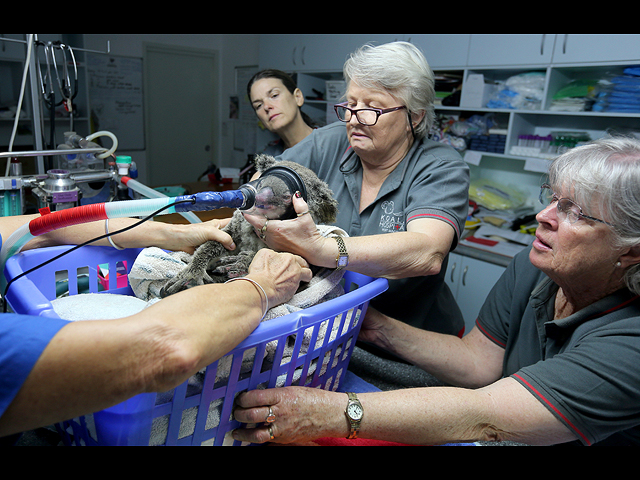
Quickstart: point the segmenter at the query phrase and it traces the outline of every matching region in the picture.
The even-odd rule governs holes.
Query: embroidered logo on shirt
[[[404,213],[394,213],[395,205],[393,201],[384,201],[381,206],[383,213],[381,216],[380,225],[379,223],[380,229],[383,233],[392,233],[406,230],[405,229]]]

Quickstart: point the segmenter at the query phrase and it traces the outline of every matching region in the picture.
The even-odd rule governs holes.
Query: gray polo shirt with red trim
[[[640,444],[640,348],[640,298],[625,288],[564,319],[554,321],[554,306],[558,286],[530,263],[528,248],[516,257],[490,295],[480,313],[476,324],[488,338],[505,349],[503,376],[510,376],[519,382],[575,434],[577,439],[584,445],[605,444]]]
[[[367,236],[406,231],[408,223],[419,218],[434,218],[449,224],[455,233],[452,249],[456,247],[468,214],[469,168],[454,149],[430,140],[416,142],[404,160],[387,178],[373,204],[359,214],[362,171],[360,160],[350,147],[344,123],[336,123],[316,130],[302,142],[285,152],[279,159],[297,162],[315,171],[329,186],[339,204],[339,211],[336,224],[351,236]],[[384,313],[419,328],[456,335],[464,329],[464,321],[453,296],[444,281],[446,261],[440,275],[391,281],[389,290],[371,302],[372,306]],[[400,249],[396,254],[402,256]]]

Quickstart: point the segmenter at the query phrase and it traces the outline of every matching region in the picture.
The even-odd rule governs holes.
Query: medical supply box
[[[486,81],[484,75],[480,74],[469,74],[465,83],[461,98],[460,106],[467,108],[485,108],[493,94],[497,91],[498,87],[496,84]]]

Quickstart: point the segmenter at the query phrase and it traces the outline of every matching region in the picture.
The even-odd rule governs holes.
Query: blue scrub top
[[[36,363],[51,340],[60,330],[71,322],[59,319],[21,315],[12,313],[0,314],[0,417],[3,415],[23,385]],[[3,242],[0,236],[0,247]]]

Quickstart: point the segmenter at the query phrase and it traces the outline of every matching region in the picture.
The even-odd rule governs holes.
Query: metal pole
[[[35,149],[39,151],[43,150],[43,132],[42,128],[41,101],[41,95],[37,71],[37,62],[39,61],[35,44],[36,40],[36,34],[32,38],[33,44],[33,53],[30,60],[29,71],[32,105],[32,110],[34,130],[34,135]],[[39,174],[45,174],[44,157],[42,156],[38,156],[37,161],[37,170]]]

